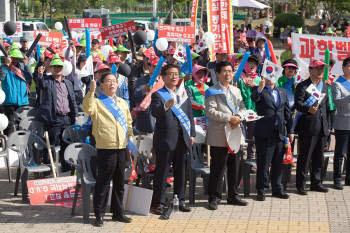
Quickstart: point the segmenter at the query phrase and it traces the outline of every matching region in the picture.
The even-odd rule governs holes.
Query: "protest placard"
[[[310,59],[310,58],[314,57],[318,59],[325,59],[325,52],[328,46],[330,53],[330,59],[335,59],[335,64],[331,71],[332,74],[339,75],[343,74],[342,69],[342,62],[346,57],[350,57],[350,38],[342,37],[336,37],[322,36],[306,34],[302,34],[292,33],[292,52],[295,56],[299,58],[308,64]]]
[[[179,42],[188,43],[194,43],[195,41],[195,27],[182,26],[172,25],[168,25],[160,24],[158,27],[158,37],[161,38],[165,38],[169,41]]]
[[[32,180],[28,180],[27,182],[29,198],[30,198],[30,204],[33,205],[48,203],[57,202],[61,202],[75,199],[74,198],[75,191],[76,185],[76,176],[69,176],[67,177],[61,177],[44,179]],[[79,190],[78,198],[81,198],[81,193]]]
[[[133,33],[137,32],[136,31],[135,21],[129,21],[122,23],[100,28],[101,35],[103,40],[105,40],[111,38],[118,37],[127,34],[129,30],[130,31]]]
[[[69,18],[68,21],[70,28],[73,31],[85,31],[85,28],[89,28],[90,31],[99,31],[99,27],[100,29],[102,26],[102,18]]]

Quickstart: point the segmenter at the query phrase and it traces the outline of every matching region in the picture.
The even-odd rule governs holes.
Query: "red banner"
[[[347,26],[347,37],[350,38],[350,26]]]
[[[136,31],[135,21],[129,21],[122,23],[100,28],[101,35],[103,40],[105,40],[111,38],[118,37],[127,34],[129,30],[130,31],[133,33],[137,32]]]
[[[65,47],[66,45],[64,40],[63,39],[63,35],[61,32],[43,31],[35,30],[34,33],[34,39],[40,32],[42,35],[42,36],[39,42],[40,45],[44,46],[48,46],[53,43],[60,45],[61,47]]]
[[[73,31],[85,31],[85,28],[89,28],[90,31],[98,31],[102,26],[102,19],[100,18],[69,18],[68,21],[70,28]]]
[[[179,42],[190,43],[194,43],[195,41],[195,27],[180,26],[172,25],[167,25],[159,24],[158,29],[158,37],[161,38],[165,38],[169,41]]]
[[[232,16],[232,11],[231,0],[207,0],[208,22],[208,30],[214,34],[215,38],[215,43],[210,47],[212,54],[215,54],[217,51],[222,50],[230,54],[233,49],[233,42],[232,44],[233,39],[232,26],[233,21]],[[227,32],[229,33],[225,33],[227,27]],[[229,49],[231,51],[226,51]]]
[[[75,190],[76,186],[76,176],[69,176],[67,177],[62,177],[45,179],[33,180],[27,180],[28,192],[29,196],[31,205],[65,201],[74,199]],[[81,193],[79,190],[78,198],[81,198]]]
[[[197,15],[198,4],[198,0],[193,0],[192,3],[191,18],[191,25],[189,26],[194,27],[195,27],[196,23]]]

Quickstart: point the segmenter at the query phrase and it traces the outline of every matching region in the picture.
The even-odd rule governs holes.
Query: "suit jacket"
[[[142,111],[137,114],[136,119],[136,128],[137,130],[149,133],[153,133],[155,124],[155,118],[151,115],[151,111],[149,107],[144,111]],[[133,96],[134,103],[137,105],[141,103],[142,101],[146,96],[146,95],[142,93],[142,91],[146,84],[148,84],[150,77],[151,76],[147,75],[141,77],[136,80],[136,88],[134,89]]]
[[[312,82],[310,78],[298,84],[296,88],[295,99],[295,106],[297,110],[302,113],[301,117],[298,120],[295,130],[299,135],[308,136],[316,136],[320,134],[325,136],[329,136],[329,130],[330,126],[329,125],[330,119],[329,102],[327,85],[324,82],[322,92],[326,94],[326,96],[318,108],[318,111],[313,115],[308,112],[309,108],[311,108],[304,103],[311,95],[306,90]],[[318,103],[317,100],[314,106],[317,106]]]
[[[153,138],[153,145],[154,149],[171,151],[175,150],[179,138],[179,134],[182,134],[185,143],[188,149],[191,150],[190,140],[189,137],[195,137],[195,128],[194,121],[192,113],[191,99],[191,95],[190,91],[186,88],[188,98],[181,106],[181,108],[188,117],[190,121],[191,125],[190,135],[188,135],[186,131],[180,123],[170,108],[166,112],[164,107],[165,103],[164,99],[156,92],[152,94],[150,109],[151,109],[151,113],[156,119],[156,121]]]
[[[337,108],[334,120],[334,128],[338,130],[350,130],[350,92],[341,84],[335,81],[332,85],[332,91],[334,102]]]
[[[253,87],[252,92],[251,98],[256,104],[256,111],[259,116],[264,116],[264,117],[256,121],[255,126],[254,132],[254,136],[264,138],[269,138],[274,136],[275,131],[276,129],[281,140],[283,140],[285,135],[291,133],[292,122],[291,113],[288,102],[286,90],[275,86],[279,94],[279,104],[277,107],[274,98],[272,94],[266,86],[259,94],[258,86],[255,87]],[[277,120],[277,125],[275,124]]]
[[[38,109],[37,118],[42,121],[47,125],[55,125],[57,122],[56,108],[57,98],[56,86],[54,78],[51,76],[44,76],[38,83],[40,91],[40,104]],[[70,111],[69,115],[73,124],[78,113],[78,110],[75,99],[75,96],[72,83],[69,80],[65,79],[63,80],[66,85],[68,91],[69,105]]]
[[[213,95],[205,99],[205,111],[208,118],[207,143],[209,145],[219,147],[227,147],[227,142],[225,132],[225,126],[230,120],[230,118],[233,114],[226,102],[226,98],[221,95]],[[241,93],[239,89],[235,86],[229,85],[229,89],[233,97],[232,102],[238,109],[238,114],[243,116],[244,111],[246,111]],[[221,90],[220,84],[218,83],[210,88]]]

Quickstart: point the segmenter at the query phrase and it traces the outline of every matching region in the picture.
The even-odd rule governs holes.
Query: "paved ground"
[[[207,209],[207,198],[203,193],[203,189],[198,189],[197,202],[190,213],[181,213],[173,215],[169,221],[159,220],[156,215],[142,216],[131,215],[134,221],[130,224],[125,224],[110,222],[111,216],[107,214],[104,228],[96,228],[90,225],[82,223],[82,208],[78,208],[77,216],[71,217],[69,208],[58,207],[50,205],[31,206],[26,204],[22,204],[20,194],[17,198],[13,196],[14,182],[10,183],[6,180],[7,176],[4,169],[0,169],[0,219],[1,227],[0,232],[42,232],[46,231],[53,232],[166,232],[268,232],[324,232],[341,233],[350,232],[350,187],[348,186],[342,191],[332,189],[326,194],[313,192],[309,192],[308,196],[300,196],[295,193],[294,174],[289,187],[290,200],[283,200],[271,198],[269,193],[265,202],[255,201],[255,196],[253,192],[250,198],[246,198],[249,204],[247,207],[241,207],[226,205],[224,200],[216,212]],[[326,186],[331,186],[331,172],[327,176]],[[197,179],[200,186],[202,179]],[[11,174],[15,175],[13,170]]]

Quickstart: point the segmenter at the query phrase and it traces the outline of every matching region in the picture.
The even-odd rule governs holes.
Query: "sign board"
[[[231,0],[207,0],[208,26],[208,31],[213,33],[215,37],[215,41],[213,45],[210,46],[210,50],[212,54],[215,54],[217,51],[222,50],[229,54],[233,49],[233,17]],[[226,31],[229,38],[226,38]],[[230,51],[227,51],[228,47]],[[229,43],[229,45],[226,44]]]
[[[196,26],[197,12],[198,4],[198,0],[192,0],[191,16],[191,24],[190,26],[194,27]]]
[[[40,33],[43,35],[39,41],[39,44],[43,46],[49,46],[53,43],[57,44],[63,47],[65,47],[65,43],[63,39],[63,34],[60,32],[47,31],[43,31],[35,30],[34,33],[34,39]]]
[[[16,24],[16,32],[12,35],[9,37],[22,37],[23,35],[23,33],[22,22],[17,22],[19,21],[15,22]],[[4,22],[0,23],[0,37],[2,38],[4,37],[8,37],[4,31],[3,29],[4,25],[7,22]]]
[[[73,31],[85,31],[85,28],[89,28],[90,31],[99,31],[99,27],[100,29],[102,26],[102,18],[69,18],[68,21],[70,28]]]
[[[169,25],[159,24],[158,29],[158,38],[165,38],[169,41],[179,42],[186,43],[194,43],[195,41],[195,27],[181,26],[173,25]]]
[[[335,64],[331,71],[332,74],[339,75],[343,75],[342,66],[342,62],[345,58],[350,57],[350,38],[342,37],[334,37],[303,34],[292,33],[292,52],[295,56],[299,58],[308,64],[310,59],[310,58],[314,57],[318,59],[325,59],[325,51],[328,46],[330,53],[330,59],[335,59]]]
[[[33,205],[48,203],[58,202],[62,202],[74,199],[75,190],[76,186],[76,176],[69,176],[67,177],[61,177],[44,179],[32,180],[28,180],[27,182],[29,198],[30,198],[30,204]],[[79,190],[78,198],[81,198],[81,193]]]
[[[136,31],[135,21],[129,21],[122,23],[100,28],[101,35],[103,40],[105,40],[111,38],[118,37],[127,34],[129,30],[130,31],[133,33],[137,32]]]

